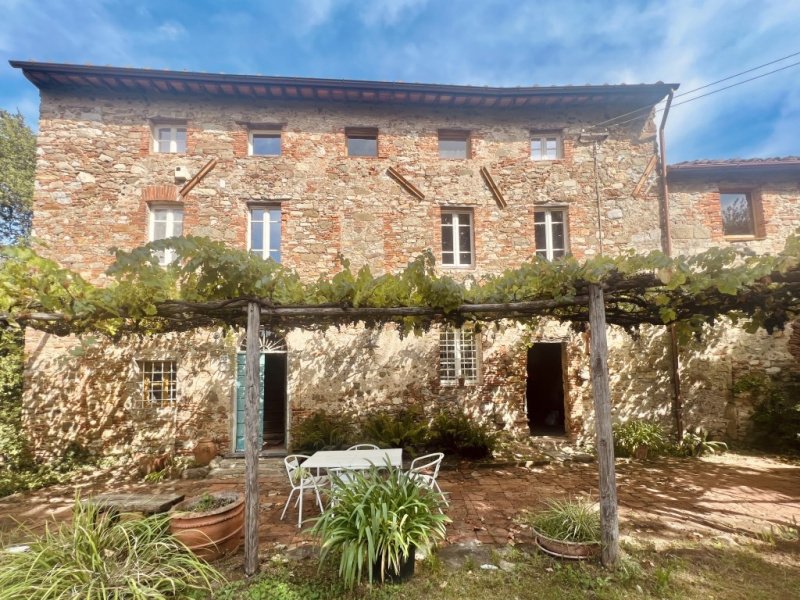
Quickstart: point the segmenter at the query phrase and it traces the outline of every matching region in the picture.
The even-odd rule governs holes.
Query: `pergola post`
[[[604,566],[609,567],[616,565],[619,553],[619,532],[617,499],[609,381],[608,368],[608,353],[606,333],[606,323],[603,291],[599,284],[589,284],[589,318],[591,329],[591,351],[590,355],[595,414],[596,444],[599,468],[600,508],[602,554],[601,559]]]
[[[245,506],[244,547],[245,559],[244,568],[246,576],[253,576],[259,569],[258,545],[258,519],[259,501],[258,478],[259,442],[259,398],[260,392],[259,347],[260,305],[255,302],[249,302],[247,309],[246,352],[245,437]]]

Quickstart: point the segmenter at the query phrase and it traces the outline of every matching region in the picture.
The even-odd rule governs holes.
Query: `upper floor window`
[[[458,130],[443,130],[438,131],[438,139],[439,157],[443,159],[466,159],[470,157],[470,135],[468,131]]]
[[[720,194],[720,205],[722,217],[723,232],[725,236],[756,236],[755,214],[752,194],[749,192],[725,192]]]
[[[377,141],[378,128],[360,128],[352,127],[346,129],[347,151],[348,156],[355,157],[378,157]]]
[[[531,135],[531,158],[534,160],[555,160],[562,157],[562,148],[563,144],[561,135],[556,133],[539,133],[533,132]]]
[[[471,211],[459,210],[442,211],[441,220],[442,252],[442,266],[468,267],[473,265],[473,248],[472,215]]]
[[[535,210],[535,243],[537,256],[551,260],[565,256],[567,248],[567,230],[566,211],[562,209]]]
[[[473,385],[478,383],[478,352],[477,335],[474,331],[467,329],[446,328],[440,332],[440,384],[445,385],[456,385],[460,384]]]
[[[174,405],[178,399],[177,372],[177,363],[173,361],[140,361],[138,364],[141,375],[142,392],[141,401],[142,407],[168,407]]]
[[[154,152],[161,153],[185,153],[187,145],[187,130],[185,125],[176,125],[161,124],[154,126],[153,130],[154,138]]]
[[[251,207],[250,212],[249,249],[252,253],[265,259],[269,258],[279,263],[281,259],[280,253],[281,239],[281,207]]]
[[[173,237],[180,237],[183,233],[183,211],[182,207],[159,207],[157,206],[150,209],[150,214],[149,237],[150,241],[156,241]],[[174,249],[166,249],[156,253],[160,265],[165,266],[172,263],[176,258]]]
[[[253,130],[249,132],[249,155],[254,156],[281,156],[281,131],[278,129],[270,129],[268,130]]]

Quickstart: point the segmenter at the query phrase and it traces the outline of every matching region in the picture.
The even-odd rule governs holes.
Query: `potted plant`
[[[583,559],[595,556],[600,550],[600,522],[599,513],[595,504],[585,499],[550,500],[547,504],[547,508],[529,517],[528,522],[534,533],[537,545],[545,552],[554,556],[573,559]]]
[[[238,548],[242,535],[244,520],[244,499],[241,494],[234,492],[215,492],[188,499],[174,506],[171,510],[170,528],[173,535],[198,556],[210,561]]]
[[[312,531],[321,541],[321,562],[337,552],[340,557],[339,572],[348,588],[354,587],[366,571],[370,582],[379,581],[400,582],[414,575],[415,548],[431,546],[444,538],[446,524],[451,521],[442,511],[445,502],[439,493],[420,486],[404,472],[388,466],[349,474],[346,482],[334,487],[329,508],[317,520]]]
[[[613,431],[615,451],[615,455],[620,457],[631,456],[637,459],[644,460],[651,454],[658,454],[664,451],[668,444],[664,431],[660,425],[650,422],[638,420],[634,420],[615,426]]]

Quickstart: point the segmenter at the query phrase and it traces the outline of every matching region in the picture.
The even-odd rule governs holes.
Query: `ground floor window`
[[[141,373],[142,391],[141,403],[143,407],[167,407],[176,403],[178,398],[177,377],[177,363],[173,361],[139,361],[139,368]]]
[[[440,331],[440,381],[442,385],[478,384],[478,336],[473,330],[450,328]]]

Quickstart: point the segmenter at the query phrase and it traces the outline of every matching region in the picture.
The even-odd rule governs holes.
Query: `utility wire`
[[[780,58],[740,72],[724,78],[684,92],[673,97],[679,98],[741,76],[799,55],[799,51]],[[590,129],[601,127],[605,125],[619,125],[627,123],[639,117],[639,113],[651,110],[653,105],[647,105],[642,107],[606,120],[588,127]],[[725,87],[709,93],[698,96],[692,99],[701,98],[716,93],[716,91],[721,91],[785,69],[796,65],[800,63],[794,63],[783,67],[763,74]],[[623,121],[620,123],[613,122],[631,115],[636,115],[634,118]],[[675,106],[689,102],[691,100],[688,100],[672,105]],[[659,109],[659,112],[664,109]]]

